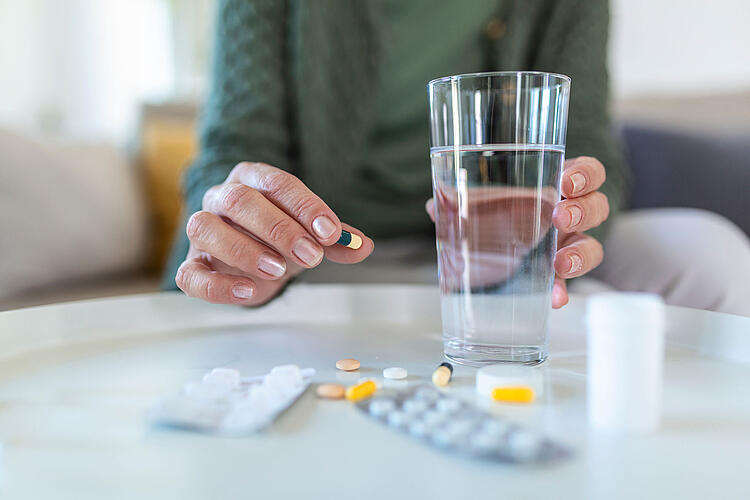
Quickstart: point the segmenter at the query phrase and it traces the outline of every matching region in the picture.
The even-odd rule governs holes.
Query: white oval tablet
[[[408,373],[407,369],[400,367],[391,367],[383,370],[383,374],[384,378],[389,379],[395,379],[397,380],[406,378]]]

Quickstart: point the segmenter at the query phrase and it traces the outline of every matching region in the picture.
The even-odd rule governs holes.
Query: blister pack
[[[239,371],[225,368],[217,368],[206,374],[202,381],[189,382],[180,393],[163,399],[149,413],[150,420],[155,424],[226,435],[242,435],[258,431],[271,423],[299,397],[309,386],[316,370],[309,368],[300,370],[296,365],[275,366],[267,375],[242,378]]]
[[[478,408],[428,385],[417,385],[400,390],[383,388],[374,396],[357,403],[358,408],[376,420],[391,427],[444,450],[486,459],[515,463],[525,463],[544,462],[567,456],[570,452],[567,448],[534,431],[494,416]]]

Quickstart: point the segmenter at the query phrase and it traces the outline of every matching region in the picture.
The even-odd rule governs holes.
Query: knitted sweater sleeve
[[[200,153],[187,171],[184,180],[184,218],[201,209],[202,197],[207,189],[224,181],[231,169],[240,161],[261,161],[289,171],[290,167],[288,150],[290,142],[287,124],[287,111],[285,63],[286,2],[281,0],[220,0],[218,4],[211,74],[211,88],[203,108],[200,125]],[[164,287],[175,288],[174,277],[177,268],[187,253],[189,244],[181,224],[164,276]]]
[[[583,155],[596,157],[606,166],[607,180],[600,190],[608,196],[611,212],[610,221],[625,204],[629,185],[629,178],[618,141],[614,135],[608,107],[609,101],[609,80],[607,66],[607,44],[609,28],[609,8],[607,0],[556,0],[546,2],[545,18],[550,20],[538,34],[538,43],[533,65],[535,69],[566,74],[572,78],[566,153],[567,159]],[[588,232],[601,240],[605,234],[608,223]]]

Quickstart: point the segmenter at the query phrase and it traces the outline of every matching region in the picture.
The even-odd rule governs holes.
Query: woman
[[[222,0],[219,5],[212,88],[203,113],[201,153],[186,175],[186,232],[175,247],[170,275],[186,294],[213,302],[247,305],[261,305],[276,296],[290,279],[326,260],[348,264],[362,262],[373,250],[372,237],[388,243],[408,235],[426,235],[418,245],[430,259],[432,225],[423,208],[430,192],[425,82],[440,76],[491,70],[539,70],[566,74],[572,77],[567,152],[562,185],[563,199],[555,208],[553,220],[560,233],[552,305],[559,308],[568,301],[565,280],[586,274],[601,262],[605,219],[621,209],[627,190],[627,176],[609,124],[607,58],[608,6],[606,0],[470,0],[443,2],[386,0],[380,1]],[[343,228],[362,236],[364,244],[355,251],[334,244]]]

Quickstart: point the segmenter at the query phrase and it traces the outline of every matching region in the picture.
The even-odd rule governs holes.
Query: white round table
[[[380,376],[383,367],[405,366],[412,382],[426,381],[442,357],[438,295],[435,287],[390,286],[297,285],[268,306],[256,310],[206,304],[172,292],[37,307],[0,313],[0,496],[4,498],[137,499],[272,498],[444,498],[750,498],[750,318],[669,307],[663,421],[660,431],[647,436],[609,437],[587,430],[585,415],[585,336],[582,298],[575,296],[568,306],[551,314],[551,357],[541,367],[547,387],[541,400],[530,406],[493,405],[492,411],[547,432],[573,448],[573,458],[544,466],[519,466],[484,462],[443,453],[374,422],[346,401],[320,401],[310,389],[266,431],[246,438],[223,438],[149,426],[144,414],[155,401],[215,367],[234,367],[248,375],[263,374],[275,365],[291,363],[316,369],[315,383],[350,379],[335,370],[335,360],[352,356],[362,361],[360,376]],[[473,398],[474,369],[458,366],[450,390],[465,398]]]

